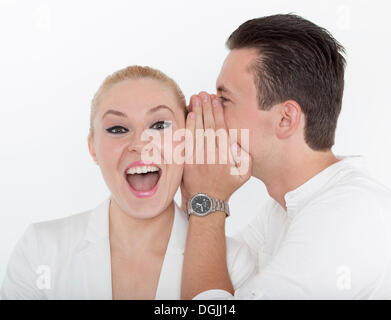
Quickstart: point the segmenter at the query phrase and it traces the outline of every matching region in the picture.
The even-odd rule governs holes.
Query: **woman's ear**
[[[279,139],[285,139],[291,136],[295,132],[298,127],[300,123],[301,115],[301,107],[296,101],[292,100],[288,100],[281,104],[280,105],[280,110],[279,121],[276,134]]]
[[[98,162],[96,156],[94,145],[94,141],[90,134],[88,136],[88,144],[89,152],[95,163],[98,165]]]

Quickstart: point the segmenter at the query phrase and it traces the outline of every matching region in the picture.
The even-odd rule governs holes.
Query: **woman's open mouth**
[[[134,195],[138,197],[148,197],[153,195],[156,191],[158,187],[158,183],[161,175],[161,169],[153,164],[147,164],[138,162],[134,162],[128,167],[125,172],[125,177],[127,181],[129,188]]]

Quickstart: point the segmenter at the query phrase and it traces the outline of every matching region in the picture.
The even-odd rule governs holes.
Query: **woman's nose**
[[[135,134],[130,139],[128,147],[129,151],[134,151],[138,153],[141,153],[145,147],[147,143],[148,145],[148,141],[145,140],[144,136],[143,131],[139,130],[141,131],[135,132]]]
[[[128,150],[130,151],[134,151],[138,153],[141,153],[142,149],[143,149],[143,145],[140,143],[129,143]]]
[[[131,152],[135,152],[140,155],[142,159],[155,162],[155,163],[159,163],[161,157],[160,154],[162,151],[162,145],[161,147],[162,139],[160,133],[156,130],[144,130],[134,134],[129,142],[128,149]]]

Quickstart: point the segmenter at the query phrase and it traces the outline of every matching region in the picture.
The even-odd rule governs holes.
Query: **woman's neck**
[[[136,253],[149,251],[149,252],[157,254],[164,254],[166,250],[170,236],[174,217],[175,208],[174,201],[162,212],[156,217],[149,219],[138,219],[130,216],[124,212],[122,210],[113,200],[110,201],[109,228],[110,247],[114,250],[119,251],[125,255],[132,255]]]

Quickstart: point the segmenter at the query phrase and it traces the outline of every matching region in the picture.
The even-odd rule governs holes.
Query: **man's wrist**
[[[182,199],[181,202],[181,209],[185,212],[187,212],[187,205],[188,199]]]
[[[203,217],[216,212],[224,212],[227,218],[230,214],[228,202],[221,199],[210,194],[204,193],[199,193],[194,194],[187,202],[186,211],[190,215],[194,215]]]
[[[193,221],[197,223],[202,222],[204,222],[208,224],[215,222],[217,224],[221,222],[224,224],[225,224],[226,217],[226,213],[222,211],[214,211],[214,212],[205,216],[199,216],[192,214],[189,215],[189,221]]]

